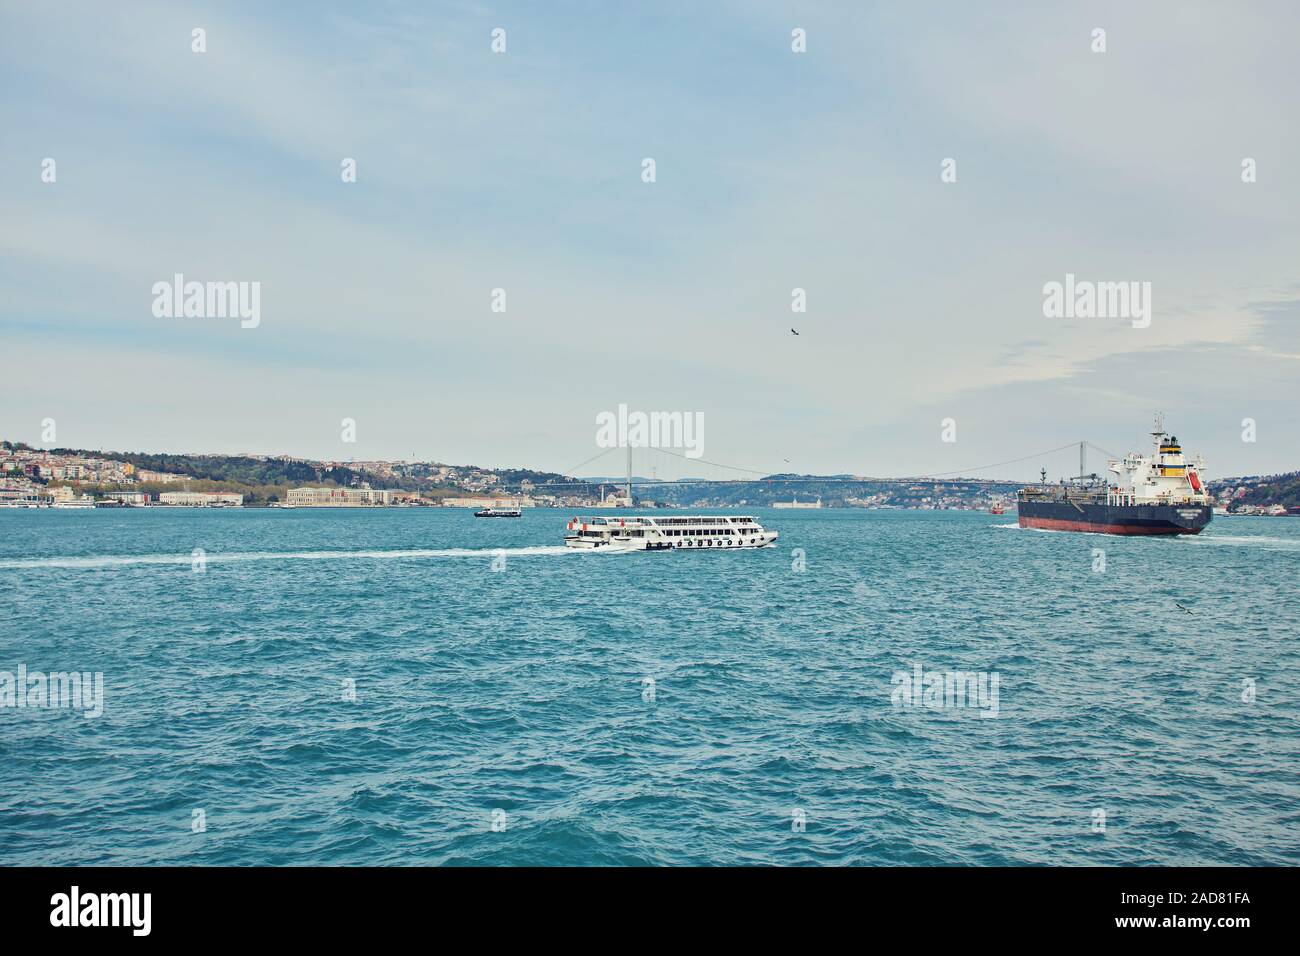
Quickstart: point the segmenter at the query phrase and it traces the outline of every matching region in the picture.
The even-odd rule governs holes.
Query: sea
[[[1200,537],[1134,538],[1018,529],[1013,514],[864,510],[752,511],[780,540],[765,550],[606,554],[562,547],[567,511],[527,509],[520,519],[480,519],[457,509],[192,509],[0,510],[0,865],[1300,865],[1300,520],[1218,516]],[[85,674],[80,696],[56,693],[50,674]]]

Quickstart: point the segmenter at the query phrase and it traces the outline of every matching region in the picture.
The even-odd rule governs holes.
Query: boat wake
[[[513,557],[554,556],[570,554],[625,553],[620,549],[572,549],[561,545],[506,548],[472,549],[437,549],[326,551],[204,553],[202,560],[207,563],[230,563],[251,561],[428,559],[449,558],[493,559],[500,556]],[[116,555],[0,560],[0,570],[65,569],[97,569],[147,565],[191,565],[195,558],[190,554],[150,554],[146,555]]]
[[[998,524],[990,527],[1002,529],[1011,529],[1053,535],[1063,534],[1068,535],[1085,535],[1103,537],[1115,537],[1102,532],[1048,528],[1023,527],[1016,523],[1009,523],[1007,524]]]
[[[1203,534],[1191,539],[1200,544],[1221,545],[1245,547],[1255,547],[1267,550],[1300,550],[1300,539],[1294,538],[1282,538],[1267,536],[1207,535]]]

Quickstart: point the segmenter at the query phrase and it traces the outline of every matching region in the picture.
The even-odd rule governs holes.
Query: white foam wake
[[[1253,547],[1269,550],[1287,550],[1300,549],[1300,538],[1283,538],[1267,536],[1243,536],[1212,534],[1202,534],[1193,539],[1199,544],[1218,544],[1234,546]]]
[[[618,549],[575,549],[561,545],[490,549],[438,549],[266,552],[207,552],[202,559],[208,563],[290,560],[362,560],[445,558],[468,558],[491,559],[501,555],[509,557],[554,556],[570,554],[624,553]],[[194,558],[188,554],[114,555],[0,560],[0,570],[49,569],[92,569],[122,567],[136,565],[190,565]]]

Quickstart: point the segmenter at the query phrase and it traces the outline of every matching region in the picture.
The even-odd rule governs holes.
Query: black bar
[[[1130,938],[1144,942],[1198,938],[1230,946],[1261,930],[1278,933],[1290,924],[1286,909],[1296,894],[1294,869],[1176,868],[1128,869],[588,869],[96,868],[0,870],[0,915],[8,943],[36,935],[52,942],[76,933],[76,942],[155,940],[212,944],[286,941],[297,946],[310,942],[331,946],[434,933],[448,945],[464,933],[481,942],[516,938],[539,945],[559,931],[677,945],[691,942],[689,927],[703,921],[747,936],[836,930],[867,942],[901,931],[925,946],[996,944],[1024,931],[1040,942]],[[116,927],[52,926],[59,893],[69,898],[75,885],[82,905],[94,894],[149,894],[148,936],[135,934],[144,927],[143,909],[129,910],[118,898],[122,924]]]

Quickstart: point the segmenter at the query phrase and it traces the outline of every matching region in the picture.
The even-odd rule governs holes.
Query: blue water
[[[1217,518],[1200,538],[1157,540],[1019,530],[1010,516],[969,513],[756,512],[782,536],[775,549],[729,553],[603,554],[558,549],[567,513],[531,510],[522,519],[482,521],[452,510],[0,511],[0,671],[103,671],[106,690],[102,717],[65,709],[0,708],[0,864],[1300,864],[1300,520]],[[896,707],[891,676],[914,667],[997,673],[999,712]],[[192,570],[193,549],[206,552],[205,571]],[[1105,571],[1094,572],[1094,548],[1105,549]],[[1245,680],[1256,681],[1254,702],[1242,701]]]

